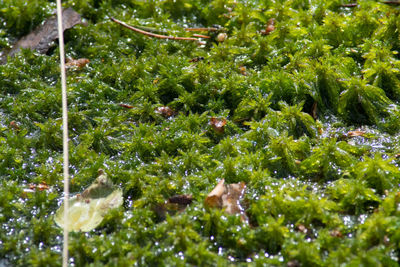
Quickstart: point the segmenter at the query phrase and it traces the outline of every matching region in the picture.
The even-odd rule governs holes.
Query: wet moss
[[[226,0],[204,1],[82,1],[66,0],[64,6],[73,8],[85,18],[87,25],[79,25],[65,32],[67,57],[88,58],[91,62],[81,69],[68,69],[71,192],[75,194],[92,183],[99,168],[106,169],[111,180],[124,190],[124,206],[108,214],[98,228],[88,233],[70,234],[70,262],[78,266],[93,265],[172,265],[235,265],[316,266],[347,265],[388,266],[398,264],[400,255],[399,216],[399,101],[400,97],[399,52],[399,12],[397,7],[374,1],[358,1],[357,7],[346,7],[344,1],[253,1],[241,2]],[[46,56],[24,49],[0,68],[0,259],[0,265],[25,266],[61,266],[62,230],[55,225],[53,217],[62,201],[62,165],[61,98],[58,74],[58,49],[56,45]],[[9,1],[0,2],[0,48],[3,54],[19,38],[32,30],[50,16],[55,5],[53,1]],[[218,210],[206,210],[203,200],[221,178],[228,183],[245,182],[247,186],[244,202],[249,223]],[[221,44],[210,38],[203,47],[191,42],[154,39],[134,33],[110,21],[111,16],[135,25],[152,27],[168,35],[191,36],[183,27],[212,27],[218,24],[229,37]],[[194,202],[183,211],[165,215],[161,220],[156,208],[170,197],[178,194],[191,194]],[[223,131],[216,131],[210,124],[211,118],[226,119]],[[270,19],[275,19],[273,31],[263,34]],[[41,191],[34,186],[45,182],[50,189]],[[168,107],[172,114],[161,114],[159,107]],[[366,132],[355,137],[347,132],[356,130]]]

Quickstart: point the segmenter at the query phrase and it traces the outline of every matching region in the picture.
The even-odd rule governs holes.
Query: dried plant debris
[[[31,184],[30,183],[29,188],[33,190],[34,189],[40,191],[48,190],[50,188],[47,184],[46,182],[42,182],[36,185],[37,184]]]
[[[308,231],[307,227],[302,224],[300,224],[297,226],[297,230],[302,233],[305,234],[307,234],[309,230]]]
[[[190,37],[186,37],[170,36],[157,34],[153,33],[134,27],[114,18],[111,18],[112,21],[118,24],[135,32],[141,34],[151,37],[162,39],[176,40],[193,41],[197,42],[200,44],[201,42],[196,38]]]
[[[213,129],[215,132],[220,134],[224,133],[224,128],[227,122],[226,119],[223,118],[221,119],[213,117],[210,120],[210,124]]]
[[[72,59],[74,58],[68,58],[66,62],[66,68],[72,69],[71,68],[81,69],[87,65],[89,62],[90,64],[90,60],[86,58]]]
[[[133,106],[128,104],[124,104],[122,103],[118,105],[122,107],[124,108],[129,109],[131,109],[135,107]]]
[[[168,203],[172,203],[182,205],[190,205],[192,203],[193,199],[192,195],[174,195],[168,199]]]
[[[318,109],[318,103],[316,102],[314,102],[312,106],[311,115],[315,121],[318,117],[317,111]]]
[[[204,60],[204,57],[200,56],[193,58],[189,60],[190,63],[194,63]]]
[[[64,218],[64,204],[57,210],[55,217],[55,222],[62,228],[66,227],[70,231],[78,231],[87,232],[97,227],[102,221],[104,217],[110,209],[117,208],[123,204],[122,190],[115,186],[113,184],[104,171],[100,169],[99,171],[99,175],[91,186],[82,192],[82,194],[78,194],[69,199],[69,208],[67,225],[65,225]]]
[[[340,230],[336,229],[333,230],[332,231],[331,229],[330,234],[332,237],[343,238],[343,234]]]
[[[395,5],[400,5],[400,1],[383,1],[382,3],[390,5],[392,5],[397,6]]]
[[[20,128],[19,124],[15,121],[11,121],[9,124],[10,128],[12,128],[14,130],[19,131],[20,129]]]
[[[358,130],[354,130],[356,131],[350,131],[347,133],[347,137],[351,137],[364,136],[366,132],[364,131]]]
[[[163,107],[159,107],[155,109],[155,112],[166,118],[168,118],[174,115],[175,115],[175,111],[171,109],[172,108],[165,106],[161,106]]]
[[[266,35],[268,35],[275,30],[275,20],[276,19],[272,18],[270,19],[269,19],[268,23],[265,29],[261,31],[261,34]]]
[[[9,52],[9,53],[4,55],[4,57],[0,59],[0,63],[4,64],[6,62],[7,56],[14,56],[22,48],[28,48],[36,51],[43,54],[47,52],[49,48],[53,45],[53,41],[58,38],[57,17],[53,16],[45,21],[42,25],[35,29],[34,31],[23,37],[17,42]],[[63,30],[69,29],[82,22],[81,16],[71,8],[63,9]]]
[[[28,187],[23,190],[24,193],[34,193],[36,191],[43,191],[48,190],[50,189],[49,185],[45,182],[42,182],[38,184],[29,184]]]
[[[243,220],[247,221],[247,218],[244,212],[244,210],[240,203],[240,202],[244,195],[245,191],[245,187],[246,187],[244,182],[233,184],[225,184],[225,180],[223,178],[212,191],[208,195],[205,200],[205,204],[207,207],[224,209],[227,213],[231,215],[240,214]]]
[[[239,69],[240,73],[244,76],[248,76],[247,70],[246,66],[243,66],[243,65],[239,67]]]
[[[343,4],[339,6],[342,7],[348,7],[352,8],[353,7],[357,7],[358,4],[356,3],[351,3],[347,4]]]

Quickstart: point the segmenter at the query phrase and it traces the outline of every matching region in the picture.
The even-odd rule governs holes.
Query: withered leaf
[[[0,63],[4,64],[6,62],[7,56],[14,56],[22,48],[28,48],[36,51],[43,54],[47,52],[52,45],[54,40],[58,39],[58,28],[57,17],[53,16],[45,21],[45,22],[33,31],[27,35],[23,37],[15,44],[11,50],[0,59]],[[82,22],[81,16],[71,8],[63,9],[63,30],[71,28],[78,24],[81,24]]]
[[[240,66],[239,69],[240,73],[244,76],[247,76],[248,75],[246,69],[247,71],[246,66]]]
[[[135,108],[131,105],[125,104],[122,103],[118,105],[124,108],[130,109]]]
[[[37,185],[33,184],[31,184],[29,185],[29,189],[33,190],[35,189],[41,191],[48,190],[49,188],[49,187],[46,182],[43,182]]]
[[[275,20],[276,19],[273,18],[269,19],[268,23],[264,31],[263,29],[261,32],[263,35],[267,35],[271,33],[271,32],[275,30]]]
[[[204,57],[200,56],[199,57],[195,57],[195,58],[189,60],[190,63],[193,63],[198,62],[204,60]]]
[[[50,189],[46,182],[42,182],[38,184],[29,184],[27,189],[26,187],[23,191],[22,197],[24,197],[24,199],[27,195],[27,193],[33,193],[37,191],[42,191]]]
[[[224,126],[225,126],[227,122],[226,119],[220,119],[213,117],[210,120],[210,124],[214,131],[221,134],[224,133]]]
[[[356,130],[354,131],[350,131],[347,133],[347,137],[351,137],[364,136],[365,132],[366,133],[365,131]]]
[[[70,59],[72,58],[68,59],[67,58],[66,67],[67,68],[71,68],[75,67],[79,69],[80,69],[86,66],[90,61],[90,60],[86,58],[74,59]]]
[[[169,203],[173,203],[183,205],[190,205],[192,203],[193,197],[190,195],[175,195],[171,197],[168,200]]]
[[[312,116],[315,120],[318,118],[317,113],[317,102],[314,102],[312,106],[311,114]]]
[[[300,224],[296,227],[299,232],[301,232],[305,234],[307,234],[308,230],[303,224]]]
[[[331,231],[330,230],[330,234],[333,238],[334,237],[342,238],[343,236],[343,235],[339,230],[335,229]]]
[[[17,131],[21,130],[20,129],[20,128],[17,122],[15,121],[11,121],[9,125],[11,128]]]
[[[161,115],[166,118],[168,118],[174,115],[175,113],[172,109],[166,106],[164,106],[156,108],[155,112]]]
[[[69,231],[80,231],[87,232],[97,227],[102,221],[109,210],[121,206],[123,201],[122,190],[115,186],[113,184],[107,177],[106,173],[100,169],[99,171],[99,175],[93,183],[85,190],[81,193],[69,199],[68,222],[64,221],[64,204],[58,209],[55,215],[55,221],[60,227],[65,228]]]
[[[226,184],[223,178],[212,191],[208,195],[205,200],[205,206],[212,208],[217,208],[224,209],[227,213],[231,215],[240,214],[243,220],[247,221],[247,218],[241,205],[240,200],[244,197],[245,187],[246,187],[244,182],[233,184]]]

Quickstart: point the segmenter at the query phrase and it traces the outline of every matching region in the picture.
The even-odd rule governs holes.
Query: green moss
[[[99,168],[107,169],[111,180],[123,189],[124,205],[106,215],[100,226],[89,233],[71,233],[69,250],[72,262],[78,266],[130,266],[134,265],[169,266],[289,265],[318,266],[346,265],[395,266],[400,259],[399,210],[399,158],[400,80],[399,67],[399,8],[374,1],[359,1],[355,8],[341,6],[347,1],[253,1],[241,2],[226,0],[204,1],[82,1],[66,0],[63,6],[72,7],[86,19],[87,25],[79,25],[65,32],[67,57],[89,58],[90,64],[80,69],[69,69],[67,74],[69,114],[71,192],[75,194],[92,183]],[[44,56],[24,49],[0,68],[0,246],[0,264],[19,266],[61,266],[62,231],[54,224],[54,214],[61,204],[62,188],[62,164],[61,99],[57,47]],[[24,1],[7,0],[0,3],[0,49],[5,52],[19,38],[28,33],[52,14],[55,2],[42,0]],[[134,33],[109,20],[111,16],[133,25],[152,27],[168,35],[191,36],[183,27],[210,27],[218,23],[229,36],[222,44],[210,39],[204,47],[191,42],[154,39]],[[220,210],[206,210],[202,202],[222,177],[227,183],[246,182],[246,192],[243,204],[249,222]],[[191,194],[194,202],[183,211],[160,217],[157,208],[170,197],[179,194]],[[216,132],[210,124],[211,117],[227,119],[224,131]],[[155,110],[166,105],[174,111],[166,119]],[[267,35],[261,34],[271,18],[275,18],[275,29]],[[44,182],[51,188],[41,191],[34,187]],[[346,134],[355,130],[366,131],[358,137]],[[197,62],[191,60],[199,57],[205,58]],[[131,105],[131,110],[119,104]]]

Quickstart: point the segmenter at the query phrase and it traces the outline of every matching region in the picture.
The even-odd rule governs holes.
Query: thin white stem
[[[69,164],[68,145],[68,120],[67,99],[66,80],[65,61],[64,44],[62,18],[62,9],[61,0],[57,0],[57,10],[58,26],[59,40],[60,62],[61,77],[62,95],[62,106],[63,128],[63,164],[64,186],[64,222],[63,245],[63,267],[68,267],[68,214],[69,207],[68,203],[69,195],[69,172],[68,168]]]

